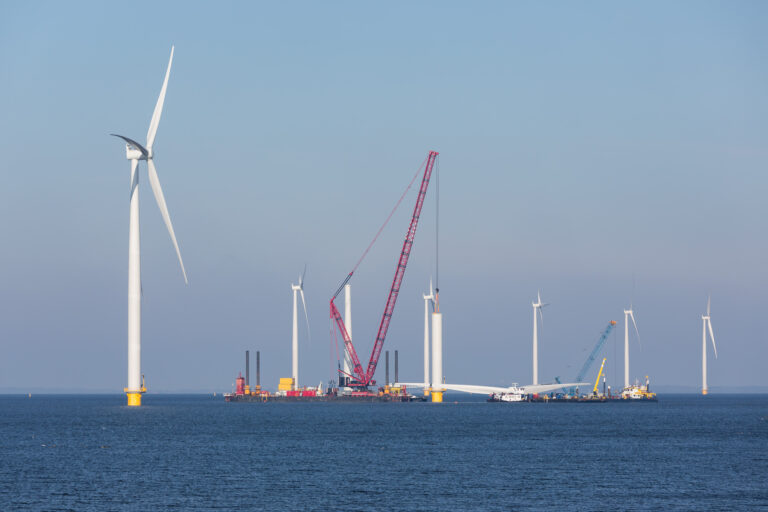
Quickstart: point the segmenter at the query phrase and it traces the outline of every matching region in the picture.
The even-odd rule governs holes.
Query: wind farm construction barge
[[[306,386],[297,388],[292,378],[280,378],[277,393],[262,389],[260,383],[260,353],[256,351],[256,385],[251,387],[249,381],[250,372],[249,363],[249,351],[246,351],[246,376],[238,375],[233,392],[224,394],[225,401],[258,403],[275,402],[402,402],[427,402],[430,396],[429,391],[421,395],[410,394],[406,385],[389,385],[378,387],[377,391],[365,390],[355,387],[339,388],[332,383],[323,391],[322,384],[315,387]],[[603,378],[602,393],[597,391],[605,359],[590,394],[580,394],[578,388],[566,388],[560,393],[526,393],[519,391],[515,392],[493,393],[488,396],[487,402],[567,403],[580,403],[657,402],[656,393],[650,392],[650,383],[647,376],[645,386],[637,383],[624,389],[619,393],[613,393]],[[398,351],[395,351],[395,382],[398,382]],[[386,355],[386,381],[389,382],[389,354],[387,350]]]
[[[264,390],[254,389],[249,392],[224,394],[226,402],[255,402],[259,403],[272,402],[394,402],[426,402],[428,397],[407,394],[404,388],[386,386],[381,388],[376,392],[358,392],[344,393],[335,388],[331,388],[326,392],[322,393],[310,388],[273,393]]]
[[[405,386],[392,386],[388,385],[381,387],[375,392],[368,390],[363,391],[353,388],[341,389],[329,385],[324,392],[321,384],[316,387],[296,387],[293,378],[281,378],[279,384],[277,392],[273,393],[262,389],[260,383],[260,353],[256,351],[256,386],[250,387],[249,351],[246,351],[246,376],[238,375],[233,393],[224,393],[224,399],[228,402],[327,402],[331,401],[342,402],[423,402],[427,401],[427,395],[419,396],[408,393]],[[389,353],[386,352],[386,378],[389,382]],[[395,376],[397,381],[398,365],[398,354],[395,350]]]

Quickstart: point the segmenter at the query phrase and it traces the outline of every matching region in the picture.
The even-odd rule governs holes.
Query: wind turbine
[[[542,308],[550,304],[541,302],[540,290],[537,295],[537,303],[532,303],[533,309],[533,385],[538,385],[538,324],[537,311],[543,325],[543,319]]]
[[[149,181],[162,216],[176,251],[185,282],[189,284],[163,193],[153,159],[153,146],[162,112],[174,51],[172,46],[169,62],[161,90],[151,120],[146,140],[146,147],[127,137],[115,134],[110,134],[126,141],[126,158],[131,161],[130,182],[128,292],[128,385],[124,390],[127,395],[127,406],[141,406],[141,394],[146,391],[142,379],[140,365],[141,343],[141,299],[142,293],[140,269],[140,244],[138,170],[139,160],[147,161]]]
[[[293,390],[298,389],[298,335],[297,292],[300,293],[303,305],[309,338],[309,324],[303,287],[304,285],[304,278],[306,271],[306,264],[304,270],[299,276],[298,285],[291,284],[293,295],[293,311],[292,334],[292,368]]]
[[[710,306],[711,298],[708,296],[707,310],[707,314],[702,316],[703,325],[702,338],[702,395],[708,395],[707,376],[707,331],[708,329],[712,342],[716,359],[717,357],[717,352],[710,316]]]
[[[429,353],[430,349],[429,344],[429,307],[430,303],[434,305],[434,300],[435,300],[432,283],[430,278],[429,290],[429,294],[422,295],[425,302],[424,317],[424,392],[425,396],[429,395],[430,382],[429,375],[430,366],[429,359]]]
[[[348,335],[352,340],[352,321],[351,288],[351,284],[348,283],[344,285],[345,298],[345,302],[344,325]],[[344,376],[339,378],[347,380],[352,373],[353,363],[350,354],[344,345],[343,354],[343,366]],[[342,386],[342,387],[347,390],[351,389],[347,386]]]
[[[638,344],[640,344],[640,338],[636,323],[632,303],[628,310],[624,310],[625,320],[624,358],[625,362],[624,380],[624,388],[629,388],[629,336],[628,321],[630,317],[637,335]]]

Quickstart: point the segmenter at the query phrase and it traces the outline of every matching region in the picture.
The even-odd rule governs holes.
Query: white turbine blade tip
[[[155,166],[151,158],[148,160],[149,178],[150,184],[162,216],[173,243],[181,268],[184,278],[186,284],[188,284],[188,279],[172,224],[162,189],[159,180]]]
[[[171,69],[174,52],[174,45],[172,48],[168,65],[163,83],[151,120],[147,135],[147,147],[151,152],[159,124],[166,94],[169,77]]]
[[[717,352],[715,340],[711,323],[711,320],[707,320],[708,327],[713,346],[713,347],[716,359],[717,357]]]

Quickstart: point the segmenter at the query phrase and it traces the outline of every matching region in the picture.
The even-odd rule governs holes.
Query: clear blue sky
[[[450,382],[500,384],[531,382],[531,302],[540,288],[547,303],[540,353],[541,380],[573,377],[609,319],[621,321],[610,346],[622,343],[622,309],[634,301],[643,349],[633,340],[631,377],[649,375],[658,385],[700,386],[701,318],[709,292],[720,358],[710,358],[710,388],[763,385],[768,352],[763,320],[767,303],[768,161],[768,4],[761,2],[680,2],[633,3],[441,2],[108,3],[10,2],[0,3],[0,191],[0,389],[120,391],[126,384],[126,311],[129,164],[114,131],[143,141],[173,43],[176,51],[155,157],[190,280],[186,287],[142,168],[143,368],[152,391],[229,390],[247,349],[262,351],[263,383],[270,388],[290,372],[291,282],[308,263],[306,290],[312,329],[311,345],[301,330],[300,380],[313,384],[330,377],[327,300],[355,262],[430,148],[440,151],[441,248],[440,283],[445,326],[445,375]],[[401,351],[401,379],[422,378],[422,294],[434,269],[434,190],[430,193],[385,349]],[[415,197],[411,193],[353,282],[355,345],[367,361]],[[610,349],[607,374],[615,383],[622,374],[622,352]]]

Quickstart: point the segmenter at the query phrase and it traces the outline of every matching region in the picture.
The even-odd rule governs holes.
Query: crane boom
[[[359,381],[363,381],[364,377],[362,367],[357,354],[342,318],[335,304],[333,298],[330,302],[330,311],[331,317],[336,323],[337,327],[341,333],[347,351],[353,363],[353,372]]]
[[[593,395],[597,395],[599,383],[600,378],[602,374],[606,360],[606,358],[603,358],[600,369],[595,382],[593,389]]]
[[[366,373],[366,384],[372,380],[385,339],[398,296],[412,247],[421,211],[423,206],[432,171],[438,152],[430,151],[411,220],[397,265],[391,289],[387,300]]]
[[[582,382],[585,376],[595,359],[598,353],[602,347],[611,331],[617,322],[612,320],[608,325],[604,331],[590,354],[584,364],[576,378],[576,382]],[[570,388],[566,391],[572,395],[576,392],[576,388]],[[556,382],[560,383],[559,377],[555,377]]]
[[[345,327],[341,316],[334,303],[337,294],[330,300],[330,315],[342,335],[346,349],[353,363],[353,372],[358,381],[355,385],[365,387],[373,383],[373,378],[383,346],[396,303],[410,254],[430,179],[438,152],[430,151],[427,159],[421,184],[411,220],[397,264],[394,276],[369,362],[366,371],[364,372],[351,339]],[[346,278],[345,283],[351,278],[352,272]]]
[[[595,359],[597,354],[602,347],[608,336],[613,328],[616,324],[616,321],[610,321],[608,325],[602,334],[583,366],[576,378],[576,382],[581,382],[591,366]]]

